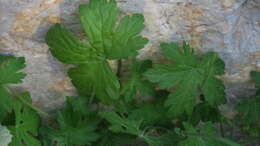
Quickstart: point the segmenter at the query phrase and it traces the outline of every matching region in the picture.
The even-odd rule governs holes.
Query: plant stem
[[[219,124],[221,136],[224,137],[225,137],[224,130],[222,123],[220,122]]]
[[[118,60],[117,71],[117,76],[120,81],[121,76],[122,64],[122,59],[120,59]]]
[[[92,92],[91,97],[90,97],[88,105],[91,105],[93,101],[95,94],[95,87]]]
[[[7,88],[5,86],[5,88],[13,97],[14,98],[18,100],[23,104],[28,107],[34,110],[39,114],[45,117],[51,117],[49,114],[43,111],[38,108],[27,102],[21,98],[19,98],[21,97],[12,92]]]
[[[51,117],[48,113],[43,111],[36,107],[31,104],[29,104],[29,103],[25,101],[21,98],[18,96],[16,96],[16,100],[17,99],[23,104],[34,110],[41,115],[45,117]]]

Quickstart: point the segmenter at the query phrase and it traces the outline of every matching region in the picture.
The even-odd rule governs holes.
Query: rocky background
[[[222,77],[226,84],[229,99],[233,102],[250,94],[254,91],[253,86],[249,81],[249,72],[252,70],[260,70],[260,0],[117,0],[122,12],[127,13],[143,13],[145,17],[146,29],[142,34],[150,39],[149,44],[143,49],[140,52],[139,58],[157,60],[162,56],[158,47],[160,42],[164,42],[189,40],[192,46],[199,51],[218,51],[226,63],[226,75]],[[82,36],[82,29],[79,23],[78,12],[78,4],[87,2],[87,0],[0,0],[0,51],[9,54],[26,57],[27,66],[24,71],[28,74],[22,85],[23,88],[31,92],[34,103],[41,108],[50,110],[62,104],[66,95],[75,95],[75,91],[66,75],[67,67],[54,59],[50,54],[44,40],[44,37],[49,27],[54,23],[60,22],[81,38]]]

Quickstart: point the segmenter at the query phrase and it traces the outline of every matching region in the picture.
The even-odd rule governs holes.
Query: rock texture
[[[232,100],[250,93],[252,86],[248,82],[249,79],[248,74],[251,70],[260,70],[260,0],[117,0],[119,5],[124,13],[143,13],[146,20],[146,28],[143,34],[151,40],[145,48],[140,51],[140,58],[153,58],[155,61],[162,56],[159,49],[159,43],[164,42],[189,40],[194,47],[199,51],[218,51],[226,63],[226,75],[222,78],[226,81],[228,96]],[[50,54],[47,46],[44,41],[44,37],[49,27],[54,23],[60,22],[80,37],[82,34],[82,29],[79,23],[78,12],[78,5],[88,1],[86,0],[0,0],[0,51],[26,57],[27,65],[25,71],[28,75],[21,86],[25,89],[31,92],[35,104],[44,109],[50,109],[54,107],[53,105],[61,104],[65,95],[74,95],[75,91],[66,75],[66,67],[54,59]]]

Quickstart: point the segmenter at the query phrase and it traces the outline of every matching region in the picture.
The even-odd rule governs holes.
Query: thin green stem
[[[170,130],[163,127],[155,126],[148,126],[150,127],[146,127],[143,131],[143,135],[146,136],[149,130],[152,129],[159,129],[164,130],[168,132],[170,132]],[[146,133],[146,131],[147,131],[147,132]]]
[[[34,110],[41,115],[45,117],[51,117],[48,113],[43,111],[36,107],[31,104],[30,104],[18,96],[16,96],[16,100],[17,99],[23,104]]]
[[[7,88],[5,86],[5,88],[12,96],[14,98],[20,101],[21,103],[37,112],[39,114],[45,117],[52,117],[46,112],[45,112],[38,108],[27,102],[21,98],[19,98],[21,97],[12,92]]]
[[[91,97],[90,97],[88,105],[91,105],[94,99],[95,95],[95,87],[92,92]]]

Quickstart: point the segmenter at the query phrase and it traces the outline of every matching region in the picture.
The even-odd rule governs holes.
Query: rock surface
[[[162,56],[158,47],[160,42],[164,42],[189,40],[192,46],[199,51],[218,51],[226,63],[226,74],[223,78],[227,87],[227,93],[231,100],[250,94],[253,86],[248,82],[250,70],[260,70],[260,0],[150,0],[117,0],[119,5],[123,12],[128,13],[143,13],[145,17],[146,28],[143,34],[151,40],[145,48],[140,51],[139,57],[143,59],[150,58],[156,60]],[[41,108],[50,110],[58,104],[62,104],[66,95],[74,95],[75,91],[66,75],[67,67],[55,60],[50,54],[47,46],[44,41],[44,37],[49,27],[54,23],[60,22],[76,34],[82,35],[82,29],[79,22],[78,13],[78,4],[88,2],[86,0],[0,0],[0,51],[26,57],[27,65],[25,71],[28,75],[21,86],[25,89],[31,92],[35,104]]]

